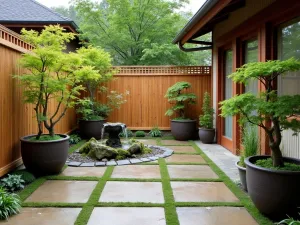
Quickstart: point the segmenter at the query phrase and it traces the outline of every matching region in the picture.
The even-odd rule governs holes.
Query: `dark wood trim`
[[[223,0],[216,3],[216,4],[210,11],[206,13],[196,25],[189,31],[187,33],[182,39],[180,42],[182,43],[180,44],[184,44],[191,38],[192,38],[195,33],[196,33],[215,16],[231,2],[233,0]]]
[[[54,24],[49,23],[45,24],[25,24],[27,23],[21,24],[12,24],[8,23],[8,24],[3,23],[0,25],[2,25],[9,28],[17,27],[32,28],[43,28],[48,25],[57,25],[57,23],[52,23]],[[70,31],[77,34],[78,33],[72,26],[64,24],[58,24],[62,27],[69,30]]]

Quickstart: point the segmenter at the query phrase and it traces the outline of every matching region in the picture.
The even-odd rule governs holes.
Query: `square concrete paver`
[[[235,195],[228,189],[224,183],[220,182],[171,182],[171,186],[173,190],[174,197],[176,202],[237,202],[239,201]]]
[[[199,155],[186,155],[178,154],[174,154],[171,156],[166,158],[166,162],[169,163],[206,163],[204,159]]]
[[[174,150],[175,153],[179,152],[182,153],[180,152],[185,153],[196,153],[196,150],[191,146],[169,146],[167,147],[173,150]]]
[[[10,217],[8,221],[4,221],[0,222],[2,225],[2,223],[8,225],[55,225],[72,225],[75,223],[76,219],[79,214],[81,210],[81,208],[22,208],[21,213],[14,216]]]
[[[190,145],[192,144],[187,141],[170,140],[161,140],[162,145]]]
[[[218,178],[218,177],[212,170],[209,166],[205,165],[167,165],[170,177],[171,178]]]
[[[181,225],[197,225],[201,224],[210,225],[256,225],[258,224],[253,218],[247,211],[246,209],[238,207],[181,207],[177,208],[177,212],[180,224]]]
[[[94,189],[97,183],[96,181],[67,181],[53,180],[49,180],[44,183],[31,195],[26,199],[26,202],[54,202],[77,203],[83,203],[87,202],[89,198],[91,193]]]
[[[145,208],[141,207],[132,207],[128,208],[124,207],[99,207],[94,209],[89,220],[88,225],[110,224],[113,225],[166,225],[164,209],[156,207],[154,208],[149,207]]]
[[[150,140],[140,139],[136,139],[139,141],[147,145],[157,145],[157,144],[156,140],[148,139]]]
[[[101,195],[99,201],[102,202],[129,202],[160,203],[164,203],[164,200],[162,188],[162,184],[159,182],[116,182],[110,181],[112,182],[107,182]]]
[[[68,167],[59,175],[66,176],[96,176],[98,177],[103,176],[104,172],[105,174],[106,167]]]
[[[160,178],[160,170],[158,165],[125,165],[127,166],[118,167],[114,168],[114,169],[113,173],[111,177],[114,178]]]

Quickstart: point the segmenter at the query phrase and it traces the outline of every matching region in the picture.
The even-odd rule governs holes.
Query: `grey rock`
[[[144,162],[142,160],[138,159],[130,159],[130,163],[133,164]]]
[[[94,167],[95,163],[94,165],[94,162],[90,162],[92,163],[83,163],[79,166],[82,167]]]
[[[120,160],[116,161],[118,165],[126,165],[131,164],[129,160]]]
[[[153,161],[158,159],[160,157],[152,156],[148,158]]]
[[[116,166],[118,164],[114,161],[110,161],[105,164],[108,166]]]
[[[141,158],[139,159],[143,162],[150,162],[152,160],[148,158]]]
[[[105,162],[109,161],[105,158],[104,158],[100,161]]]
[[[141,153],[142,149],[142,143],[134,143],[132,146],[131,145],[127,151],[132,155],[132,154],[136,154]]]
[[[96,161],[95,166],[106,166],[106,162],[97,162]]]
[[[69,166],[77,167],[81,165],[83,163],[79,162],[72,161],[66,164]]]

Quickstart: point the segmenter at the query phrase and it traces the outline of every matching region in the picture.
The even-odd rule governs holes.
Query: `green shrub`
[[[136,131],[135,136],[138,137],[145,137],[146,135],[144,131]]]
[[[207,92],[205,92],[203,102],[202,110],[203,114],[199,116],[199,123],[200,127],[202,127],[208,129],[212,129],[213,127],[213,119],[214,109],[210,106],[211,104],[211,98],[209,93]]]
[[[283,220],[278,223],[275,224],[277,225],[300,225],[300,221],[298,220],[292,219],[294,218],[289,217],[289,218]]]
[[[79,135],[75,134],[71,134],[70,137],[69,142],[70,146],[72,144],[76,144],[81,141],[81,137]]]
[[[21,175],[14,175],[8,174],[8,176],[2,179],[1,178],[0,185],[1,186],[7,190],[7,191],[12,192],[19,190],[24,188],[24,184],[25,182],[21,177]]]
[[[244,163],[245,158],[256,155],[258,151],[260,145],[259,143],[259,139],[257,133],[257,128],[252,126],[250,127],[246,127],[244,133],[243,132],[242,143],[244,149],[241,153],[241,155],[239,165],[243,167],[246,167],[245,162]]]
[[[31,183],[36,179],[34,175],[26,170],[18,170],[13,172],[12,171],[12,175],[20,175],[21,177],[21,179],[23,179],[26,185],[27,184]]]
[[[161,137],[162,136],[162,132],[158,129],[160,128],[156,126],[157,127],[153,127],[149,133],[150,136],[151,134],[151,137]]]
[[[11,216],[19,213],[20,212],[21,204],[19,197],[19,196],[13,193],[8,193],[3,189],[5,188],[0,187],[0,220],[6,220]]]
[[[178,82],[173,85],[174,86],[169,87],[165,96],[165,98],[167,98],[169,103],[174,104],[171,108],[166,111],[165,115],[167,116],[171,116],[175,113],[177,113],[180,117],[176,119],[188,119],[186,116],[186,110],[188,105],[191,105],[196,103],[196,96],[194,93],[190,93],[184,92],[186,90],[190,88],[191,88],[191,84],[188,82]]]
[[[127,137],[133,137],[133,132],[131,130],[127,129],[126,128],[127,132]],[[126,136],[124,132],[122,132],[118,135],[121,137],[125,137]]]
[[[273,166],[272,162],[272,158],[267,158],[269,159],[265,159],[257,160],[254,164],[265,168],[276,170],[291,171],[300,171],[300,165],[295,164],[291,163],[285,162],[283,167],[277,167]]]

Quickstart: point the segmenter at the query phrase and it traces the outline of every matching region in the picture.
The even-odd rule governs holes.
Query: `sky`
[[[70,0],[36,0],[39,2],[44,5],[48,7],[59,6],[68,6]],[[194,13],[196,13],[198,10],[206,0],[190,0],[190,4],[187,6],[187,10],[189,10],[193,12]]]

